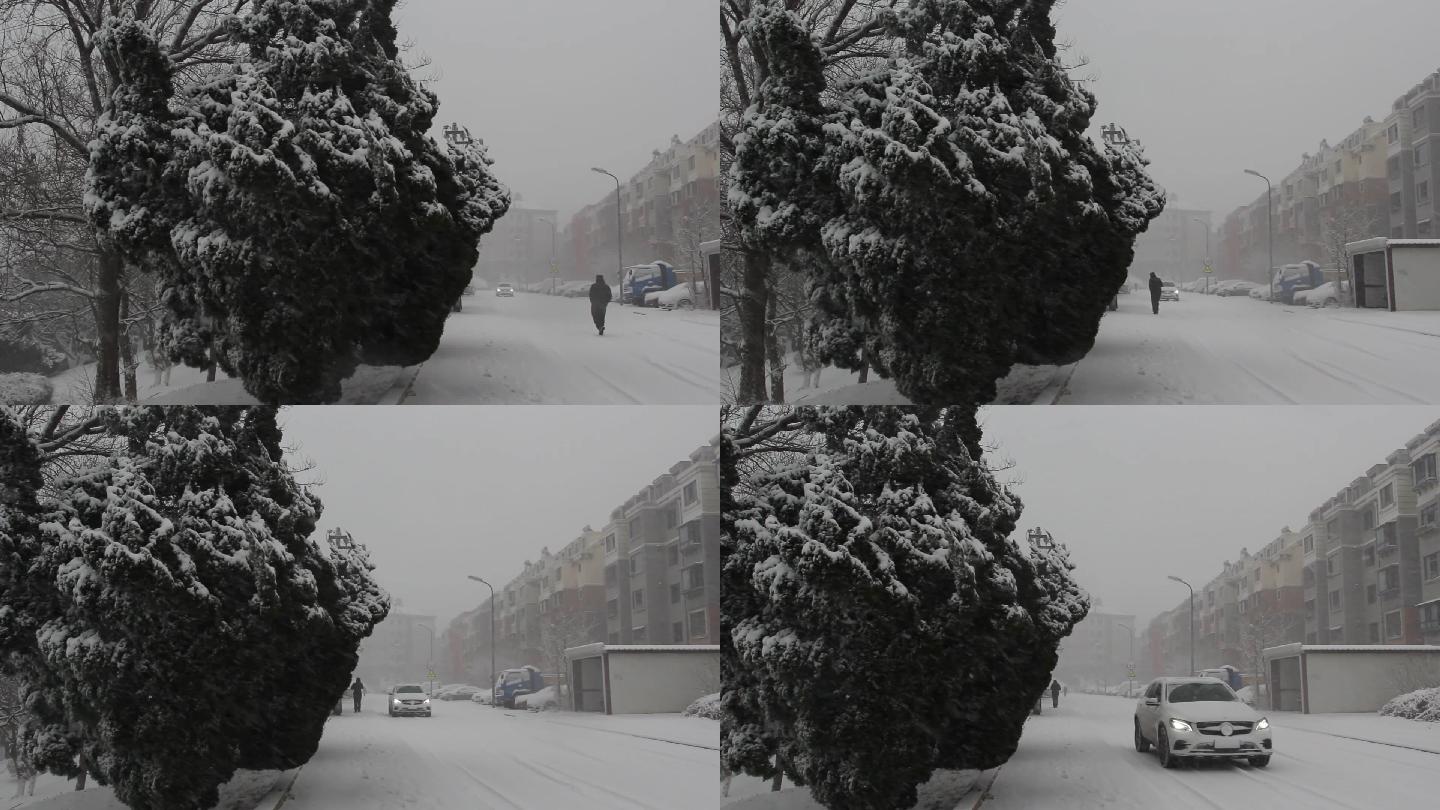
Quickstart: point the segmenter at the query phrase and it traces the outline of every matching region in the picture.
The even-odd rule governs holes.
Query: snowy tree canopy
[[[854,78],[825,81],[821,52],[798,15],[776,0],[756,0],[746,22],[749,45],[769,72],[737,134],[728,196],[746,245],[790,260],[802,253],[817,260],[794,262],[807,276],[815,311],[809,333],[824,360],[856,370],[866,359],[915,402],[978,403],[994,398],[994,383],[1015,362],[1071,362],[1089,350],[1106,303],[1124,281],[1136,238],[1163,207],[1163,196],[1149,179],[1137,150],[1096,146],[1087,136],[1095,99],[1071,80],[1056,55],[1050,0],[914,0],[887,18],[895,54]]]
[[[193,365],[205,365],[207,352],[264,403],[333,402],[358,363],[415,364],[434,352],[451,306],[467,285],[482,236],[509,207],[509,194],[493,176],[483,146],[441,147],[429,135],[439,101],[412,80],[399,60],[391,0],[263,0],[231,26],[248,54],[219,80],[177,90],[162,41],[139,22],[119,16],[96,39],[105,58],[128,66],[111,113],[102,118],[94,143],[87,201],[93,222],[133,266],[159,274],[168,311],[163,340],[173,357]]]
[[[314,535],[321,505],[295,482],[282,457],[281,434],[272,409],[170,407],[120,410],[103,413],[104,428],[122,449],[107,459],[50,483],[56,497],[40,499],[40,515],[0,539],[0,650],[5,670],[17,674],[32,721],[21,731],[21,754],[43,770],[70,775],[87,770],[133,808],[208,807],[236,769],[293,768],[316,750],[326,717],[354,671],[359,643],[388,612],[388,598],[372,578],[364,549],[335,549]],[[31,467],[35,444],[7,418],[0,418],[0,458]],[[0,507],[7,526],[13,508]]]
[[[1049,682],[1059,642],[1088,611],[1088,599],[1072,579],[1064,547],[1041,549],[1011,538],[1021,509],[1018,500],[996,481],[980,458],[973,410],[858,408],[796,409],[788,418],[797,430],[820,439],[820,448],[784,464],[753,465],[742,483],[735,456],[743,438],[731,423],[722,442],[722,474],[732,481],[722,517],[722,660],[726,715],[721,756],[729,769],[769,776],[777,753],[786,771],[828,808],[850,810],[909,807],[916,801],[916,788],[937,768],[990,768],[1013,754],[1030,707]]]

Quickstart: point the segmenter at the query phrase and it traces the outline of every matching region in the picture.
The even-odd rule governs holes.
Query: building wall
[[[1411,682],[1407,671],[1417,667],[1428,668],[1440,673],[1440,650],[1428,653],[1412,652],[1342,652],[1328,653],[1308,650],[1303,654],[1309,713],[1346,712],[1374,712],[1396,695],[1418,687]]]
[[[1211,229],[1212,215],[1210,211],[1167,207],[1135,240],[1135,253],[1129,271],[1130,276],[1143,279],[1152,271],[1163,279],[1179,283],[1202,277],[1207,247],[1207,234]]]
[[[475,276],[491,284],[504,281],[520,284],[539,281],[549,278],[552,257],[552,223],[558,223],[558,212],[551,209],[531,209],[517,206],[508,211],[480,241]],[[553,250],[558,253],[560,246],[557,231],[553,245]]]
[[[1440,310],[1440,248],[1429,246],[1401,246],[1391,247],[1392,266],[1394,279],[1394,305],[1396,310],[1416,310],[1433,311]]]
[[[671,713],[682,711],[700,697],[720,690],[719,651],[715,650],[670,652],[607,651],[609,678],[610,709],[613,714]]]

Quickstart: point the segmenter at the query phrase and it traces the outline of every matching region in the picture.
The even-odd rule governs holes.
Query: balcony
[[[1387,601],[1396,599],[1400,596],[1401,590],[1399,585],[1381,590],[1380,590],[1378,595],[1380,600]]]

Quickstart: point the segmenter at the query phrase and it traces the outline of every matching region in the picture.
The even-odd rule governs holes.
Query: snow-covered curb
[[[405,400],[412,395],[413,387],[418,375],[423,367],[423,363],[410,367],[403,368],[397,376],[395,382],[375,404],[394,405],[404,404]]]
[[[278,810],[288,799],[293,787],[304,767],[302,764],[287,779],[285,774],[282,774],[274,789],[259,801],[254,810]]]

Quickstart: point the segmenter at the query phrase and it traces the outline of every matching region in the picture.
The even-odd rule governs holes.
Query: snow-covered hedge
[[[19,405],[42,404],[49,403],[53,394],[53,384],[41,374],[26,372],[15,373],[0,373],[0,402]]]
[[[1397,696],[1389,701],[1379,710],[1379,714],[1421,721],[1440,722],[1440,687],[1427,687]]]
[[[721,712],[719,692],[707,695],[698,699],[683,711],[683,716],[696,716],[719,721]]]

